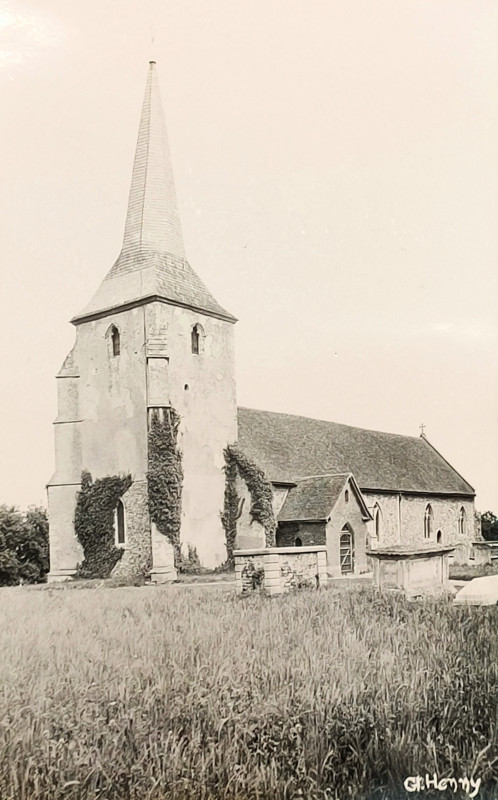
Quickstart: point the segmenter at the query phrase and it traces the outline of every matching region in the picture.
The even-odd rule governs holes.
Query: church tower
[[[72,576],[85,555],[75,533],[74,516],[83,470],[90,473],[94,481],[113,476],[131,476],[131,484],[121,497],[117,544],[124,551],[113,570],[112,575],[150,574],[157,581],[174,578],[173,547],[150,518],[147,474],[149,466],[149,433],[151,421],[175,412],[179,417],[178,440],[183,476],[181,488],[181,543],[195,547],[203,565],[211,568],[226,559],[225,538],[220,518],[224,495],[224,447],[237,439],[234,357],[234,317],[219,305],[186,260],[155,64],[150,62],[139,130],[122,248],[119,257],[86,307],[70,321],[76,326],[76,342],[58,374],[58,415],[54,425],[56,470],[48,486],[51,570],[48,580],[62,580]]]

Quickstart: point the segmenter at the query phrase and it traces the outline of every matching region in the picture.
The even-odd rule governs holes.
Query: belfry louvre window
[[[193,327],[191,331],[191,350],[193,354],[200,355],[204,355],[204,345],[205,335],[203,327],[200,323],[196,323]]]
[[[200,335],[197,324],[192,328],[191,337],[191,348],[193,354],[200,354]]]
[[[120,356],[120,337],[119,330],[113,326],[111,334],[112,352],[113,356]]]
[[[424,539],[430,539],[432,535],[433,529],[433,512],[432,508],[430,504],[428,504],[425,510],[424,519]]]

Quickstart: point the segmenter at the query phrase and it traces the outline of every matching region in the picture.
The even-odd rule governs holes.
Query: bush
[[[188,554],[186,558],[182,556],[182,560],[179,566],[179,572],[183,574],[192,574],[196,575],[204,573],[208,571],[202,567],[196,547],[188,544]]]
[[[49,570],[48,520],[46,509],[31,506],[25,514],[21,512],[16,508],[3,505],[0,508],[0,585],[14,585],[22,582],[33,583],[43,581]]]

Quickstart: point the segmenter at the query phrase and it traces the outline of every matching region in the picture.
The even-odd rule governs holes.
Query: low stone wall
[[[234,551],[236,586],[237,593],[244,595],[255,591],[275,595],[295,589],[308,587],[313,588],[318,588],[325,585],[327,581],[327,548],[323,546],[310,546],[308,547],[287,547],[238,550]]]

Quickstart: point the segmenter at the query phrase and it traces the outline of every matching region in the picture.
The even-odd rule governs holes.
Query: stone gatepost
[[[280,562],[278,553],[269,552],[263,556],[264,576],[264,591],[269,595],[276,595],[282,593],[282,583]]]

